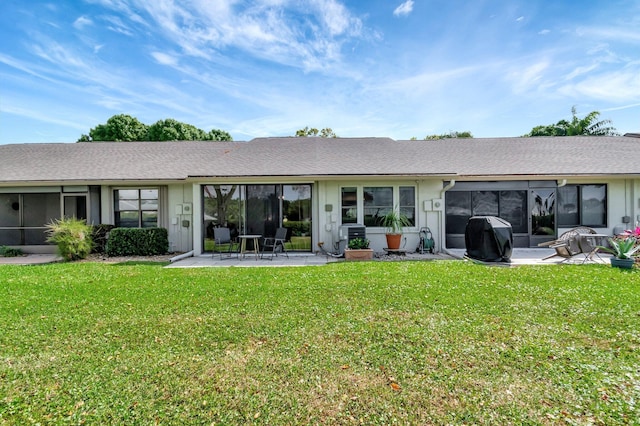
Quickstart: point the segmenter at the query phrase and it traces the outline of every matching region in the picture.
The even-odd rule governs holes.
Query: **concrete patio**
[[[317,254],[307,253],[290,253],[288,258],[281,254],[271,259],[267,257],[263,259],[250,255],[240,259],[234,258],[220,260],[219,256],[204,255],[184,258],[171,263],[165,268],[191,268],[214,267],[274,267],[319,266],[335,262],[343,262],[344,259]],[[496,264],[509,266],[530,265],[553,265],[561,263],[565,259],[558,257],[553,257],[546,260],[542,259],[555,253],[554,249],[540,248],[515,248],[512,254],[510,264]],[[401,256],[397,255],[386,255],[382,253],[377,254],[373,261],[416,261],[464,259],[465,249],[449,249],[444,253],[429,254],[409,253]],[[60,257],[54,254],[30,254],[26,256],[14,257],[0,257],[0,265],[31,265],[51,263],[61,261]],[[610,255],[603,253],[599,253],[600,259],[595,258],[595,262],[603,264],[609,264]],[[564,263],[582,263],[583,258],[576,257],[573,261]],[[591,261],[587,263],[595,263]]]

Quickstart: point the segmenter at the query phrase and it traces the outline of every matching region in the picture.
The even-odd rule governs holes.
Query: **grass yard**
[[[118,265],[87,263],[34,266],[0,266],[0,424],[518,424],[638,424],[640,420],[640,274],[599,265],[498,268],[451,261],[434,262],[372,262],[329,264],[323,267],[166,269],[154,264]]]

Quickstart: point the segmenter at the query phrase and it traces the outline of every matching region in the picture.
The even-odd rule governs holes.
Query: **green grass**
[[[40,266],[0,266],[0,424],[385,424],[637,424],[640,417],[640,274],[597,265],[494,268],[459,262],[376,262],[344,263],[304,268],[245,268],[163,269],[158,265],[57,264]]]

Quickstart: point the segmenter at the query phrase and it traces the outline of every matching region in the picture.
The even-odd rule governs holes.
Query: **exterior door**
[[[557,227],[556,220],[556,188],[531,188],[529,199],[530,223],[530,245],[534,247],[543,242],[552,240],[556,238],[556,231]]]

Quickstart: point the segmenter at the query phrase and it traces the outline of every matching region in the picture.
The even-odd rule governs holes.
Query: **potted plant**
[[[391,250],[398,250],[400,247],[402,237],[402,233],[405,226],[411,226],[411,223],[406,215],[402,214],[397,207],[391,209],[388,213],[381,217],[380,222],[381,225],[386,228],[387,249]]]
[[[631,269],[635,263],[635,259],[633,257],[636,251],[640,250],[640,245],[636,245],[637,242],[635,238],[631,237],[616,239],[610,237],[609,242],[611,247],[599,247],[615,256],[611,258],[611,265],[618,268]]]
[[[369,248],[369,240],[362,238],[355,238],[348,241],[348,246],[345,250],[345,260],[371,260],[373,257],[373,249]]]

